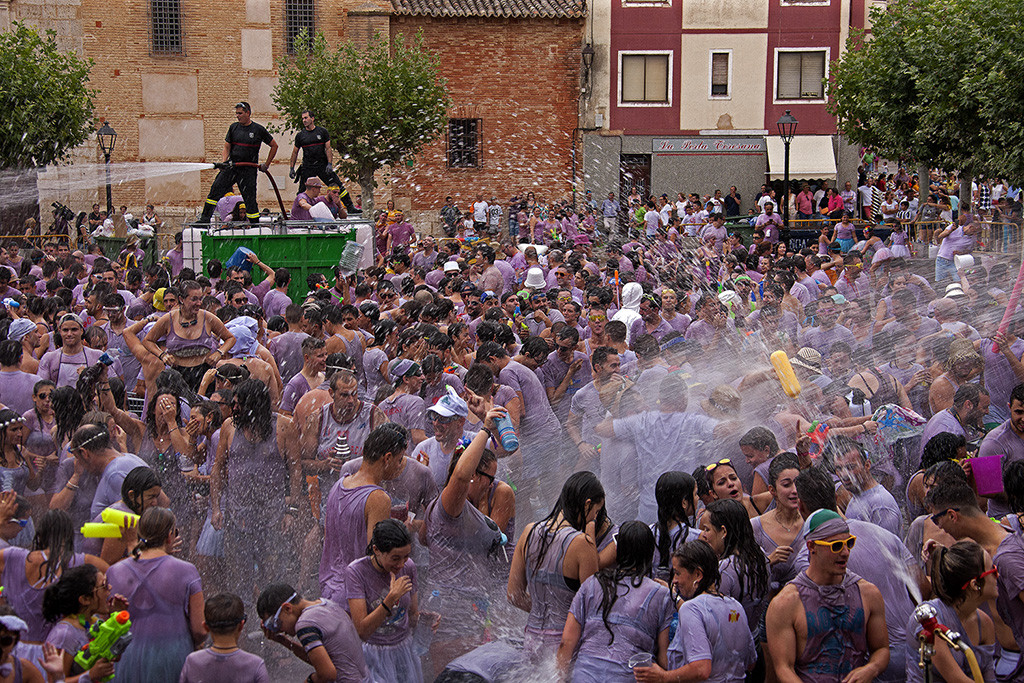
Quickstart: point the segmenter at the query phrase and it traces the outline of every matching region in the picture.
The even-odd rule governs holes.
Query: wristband
[[[387,606],[385,601],[383,599],[381,603],[381,605],[388,614],[391,615],[392,613],[392,609]]]

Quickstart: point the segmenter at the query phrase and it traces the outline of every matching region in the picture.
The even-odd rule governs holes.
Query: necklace
[[[187,321],[179,317],[179,324],[181,328],[186,329],[197,324],[198,322],[198,314],[193,320]]]
[[[787,532],[791,532],[801,527],[802,525],[802,521],[798,516],[797,523],[792,526],[786,526],[782,521],[778,513],[778,511],[776,508],[775,520],[778,525]]]

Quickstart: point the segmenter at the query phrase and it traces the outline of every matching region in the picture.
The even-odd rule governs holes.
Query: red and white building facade
[[[582,112],[584,185],[600,197],[611,191],[624,195],[636,184],[644,193],[667,194],[674,199],[676,192],[728,193],[730,184],[738,186],[746,211],[763,182],[782,180],[784,150],[775,124],[787,109],[800,121],[791,148],[790,178],[856,182],[858,150],[841,142],[834,119],[826,110],[827,85],[831,64],[842,53],[851,29],[867,28],[869,9],[885,0],[605,0],[593,7],[588,32],[595,55],[590,73],[585,73]]]

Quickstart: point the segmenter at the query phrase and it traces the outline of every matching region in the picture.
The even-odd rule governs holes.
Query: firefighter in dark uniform
[[[237,121],[231,125],[225,138],[223,162],[217,166],[221,169],[212,186],[198,223],[209,223],[217,203],[236,183],[246,208],[246,216],[250,223],[259,223],[259,211],[256,197],[257,191],[257,172],[266,170],[272,162],[278,150],[278,145],[269,132],[261,125],[251,121],[251,106],[245,101],[238,103],[235,108]],[[260,146],[265,143],[271,148],[265,163],[259,163]]]
[[[358,213],[344,184],[333,169],[332,162],[332,151],[329,133],[325,128],[315,125],[315,118],[311,111],[306,110],[302,112],[303,130],[299,131],[295,137],[294,146],[290,161],[289,176],[297,181],[300,188],[305,186],[306,179],[317,176],[326,183],[340,188],[339,196],[349,214]],[[301,148],[303,156],[302,161],[297,172],[295,166]]]

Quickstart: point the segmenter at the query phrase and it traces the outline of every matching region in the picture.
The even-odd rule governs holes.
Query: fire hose
[[[920,659],[918,665],[922,669],[925,682],[930,683],[933,679],[931,660],[935,651],[934,646],[936,637],[947,643],[949,647],[963,653],[970,669],[973,680],[977,683],[984,683],[983,675],[978,664],[977,659],[970,647],[963,642],[961,635],[938,622],[936,610],[932,606],[925,604],[921,604],[914,610],[914,616],[923,628],[918,636]]]
[[[277,198],[281,212],[283,221],[288,219],[288,214],[285,208],[279,189],[273,176],[268,170],[263,170],[268,178]],[[220,170],[228,170],[233,167],[255,167],[259,168],[259,164],[255,162],[236,162],[229,160],[228,161],[213,164],[214,168]]]

